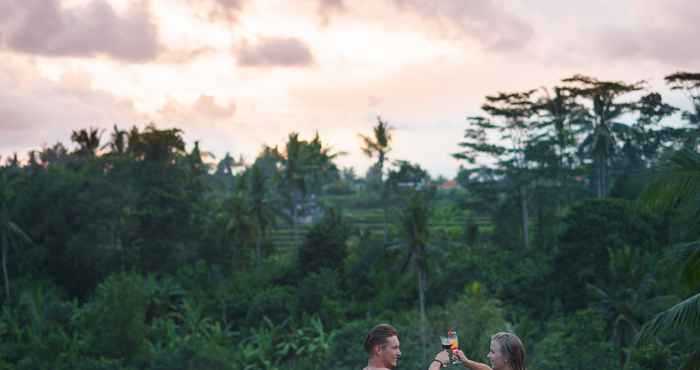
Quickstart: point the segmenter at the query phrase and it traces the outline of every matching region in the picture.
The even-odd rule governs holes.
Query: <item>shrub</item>
[[[246,318],[249,325],[257,325],[266,317],[274,323],[282,323],[293,315],[295,304],[294,296],[289,288],[281,287],[273,287],[259,293],[250,304]]]
[[[89,335],[89,340],[95,353],[108,358],[133,360],[146,357],[148,353],[147,337],[149,328],[146,323],[146,312],[148,301],[143,277],[135,273],[119,273],[110,276],[107,280],[98,286],[93,306],[89,308],[86,318],[87,331]]]

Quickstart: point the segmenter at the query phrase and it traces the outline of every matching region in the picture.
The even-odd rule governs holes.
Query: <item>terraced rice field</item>
[[[333,206],[342,210],[344,217],[359,229],[368,230],[372,233],[374,237],[379,238],[383,235],[384,225],[383,226],[384,216],[382,208],[378,207],[350,207],[352,204],[351,196],[329,196],[321,198],[321,203],[328,206]],[[275,245],[277,249],[287,249],[295,246],[295,236],[293,227],[285,223],[279,223],[274,229],[270,231],[268,238]],[[461,211],[456,217],[452,217],[449,221],[431,222],[430,226],[436,232],[433,234],[440,234],[440,231],[451,230],[462,230],[470,216],[468,211]],[[475,223],[479,226],[479,230],[482,234],[491,232],[493,228],[491,220],[485,217],[472,217],[471,222]],[[302,241],[305,234],[312,226],[312,224],[298,224],[299,240]]]

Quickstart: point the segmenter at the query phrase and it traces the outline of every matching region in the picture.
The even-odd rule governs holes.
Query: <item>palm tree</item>
[[[264,153],[275,156],[279,165],[277,175],[277,181],[284,195],[287,208],[293,223],[296,244],[300,245],[300,237],[298,227],[298,218],[305,211],[309,195],[319,190],[327,174],[339,172],[332,160],[345,153],[333,153],[331,148],[323,145],[318,133],[309,141],[300,139],[298,133],[292,132],[289,137],[283,153],[274,148],[265,148]]]
[[[700,203],[698,199],[700,195],[700,153],[693,150],[683,149],[673,154],[666,165],[661,168],[661,172],[657,179],[646,189],[641,198],[645,205],[657,211],[678,211],[681,215],[690,216],[692,226],[697,226],[696,221],[700,211]],[[674,247],[675,254],[681,265],[681,275],[684,286],[694,293],[687,298],[668,309],[658,314],[643,326],[638,336],[638,343],[642,343],[663,331],[686,328],[698,334],[700,327],[700,239]],[[700,367],[700,348],[691,355],[690,362],[686,364],[684,368],[695,368]]]
[[[653,290],[655,286],[655,280],[644,263],[650,259],[626,246],[619,250],[609,249],[609,261],[610,283],[606,286],[587,283],[586,285],[589,291],[597,300],[595,306],[608,321],[612,338],[617,346],[620,368],[623,369],[628,359],[628,351],[644,320],[648,316],[650,305],[650,298],[653,294]]]
[[[373,136],[359,134],[363,144],[361,148],[364,154],[370,158],[377,157],[376,165],[382,186],[382,205],[384,213],[384,243],[388,243],[388,206],[386,198],[386,189],[384,181],[382,179],[384,164],[387,159],[387,153],[391,151],[391,143],[392,139],[391,132],[391,128],[387,122],[382,120],[381,117],[377,117],[378,123],[373,129]]]
[[[7,268],[7,260],[10,247],[16,247],[20,242],[24,242],[28,244],[33,244],[30,237],[14,222],[10,218],[10,203],[14,198],[14,194],[11,181],[8,179],[6,174],[3,171],[0,175],[0,240],[2,251],[2,267],[6,299],[10,299],[10,283]]]
[[[127,143],[126,141],[128,132],[119,129],[116,125],[114,125],[112,135],[111,133],[111,138],[110,142],[104,145],[103,148],[110,147],[110,153],[117,154],[124,154],[126,151],[126,147]]]
[[[283,189],[286,189],[285,193],[286,201],[290,216],[292,220],[295,238],[295,242],[298,246],[300,242],[298,227],[298,218],[301,207],[306,198],[308,190],[308,185],[306,181],[306,165],[311,159],[308,151],[304,150],[305,141],[299,139],[299,133],[290,133],[284,153],[277,152],[279,161],[281,165],[279,182]]]
[[[269,227],[274,225],[276,219],[275,215],[277,214],[276,210],[271,206],[266,197],[268,190],[268,181],[259,165],[255,164],[249,169],[250,172],[246,174],[249,178],[249,183],[247,191],[250,201],[252,209],[252,219],[255,229],[256,248],[255,253],[256,266],[260,266],[262,259],[262,242],[265,238]]]
[[[421,337],[424,360],[425,358],[425,349],[427,344],[426,335],[426,316],[425,293],[427,289],[427,261],[426,254],[428,246],[429,236],[429,226],[428,222],[430,214],[430,204],[425,193],[416,191],[409,196],[408,202],[401,215],[400,221],[406,244],[409,253],[404,268],[412,261],[417,273],[417,283],[419,303],[419,311],[421,322]]]
[[[97,151],[100,147],[101,133],[98,129],[92,128],[87,129],[89,130],[82,129],[78,131],[73,131],[71,137],[72,141],[79,145],[78,151],[76,151],[79,155],[83,155],[93,157],[97,154]]]
[[[247,201],[242,193],[237,192],[232,194],[222,202],[220,210],[217,217],[223,226],[221,229],[221,238],[224,243],[232,243],[233,264],[240,263],[242,258],[241,252],[243,248],[247,247],[255,236],[255,227],[252,221],[251,209]]]
[[[593,160],[596,198],[606,198],[609,188],[609,163],[615,153],[618,137],[628,130],[628,126],[616,121],[622,116],[636,108],[636,104],[631,102],[619,102],[620,97],[629,93],[641,90],[644,82],[642,81],[630,84],[617,81],[601,81],[592,77],[580,75],[575,75],[562,81],[570,85],[565,88],[574,96],[579,96],[589,100],[591,104],[591,109],[588,113],[584,123],[589,133],[581,145],[581,151],[589,153]]]
[[[135,156],[136,158],[148,161],[170,163],[174,163],[177,156],[185,153],[185,144],[182,135],[182,130],[178,129],[166,129],[162,130],[157,128],[151,123],[140,133],[136,127],[132,128],[127,135],[128,141],[128,147],[127,151]]]

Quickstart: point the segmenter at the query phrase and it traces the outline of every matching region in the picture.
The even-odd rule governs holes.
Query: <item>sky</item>
[[[114,124],[124,129],[153,123],[159,128],[182,128],[189,150],[195,141],[220,160],[227,152],[252,162],[263,145],[283,145],[291,131],[309,139],[316,133],[336,151],[346,153],[337,160],[340,167],[353,166],[361,175],[373,161],[361,154],[359,134],[370,134],[379,115],[393,127],[393,144],[389,159],[414,161],[434,175],[455,176],[460,163],[451,157],[463,136],[467,116],[478,114],[485,95],[554,86],[562,79],[578,73],[605,79],[633,82],[647,79],[649,89],[660,91],[669,102],[681,106],[685,97],[664,87],[663,77],[677,71],[700,71],[700,2],[696,0],[601,0],[575,1],[547,0],[27,0],[0,0],[0,154],[4,159],[15,152],[22,154],[61,142],[71,148],[71,131],[91,127],[102,130],[105,143]]]

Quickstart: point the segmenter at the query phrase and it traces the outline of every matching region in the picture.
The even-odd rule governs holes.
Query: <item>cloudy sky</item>
[[[0,156],[21,153],[60,141],[69,146],[71,130],[90,127],[105,129],[104,140],[115,123],[123,128],[154,122],[159,128],[183,128],[189,149],[194,140],[220,158],[226,151],[252,159],[263,145],[281,145],[292,130],[308,138],[316,131],[337,150],[349,153],[339,161],[342,166],[355,166],[362,174],[371,161],[361,156],[358,133],[369,133],[379,114],[394,127],[394,148],[390,158],[415,161],[435,174],[454,176],[459,163],[450,157],[462,137],[466,116],[476,114],[485,94],[550,86],[575,73],[626,81],[649,80],[650,89],[663,89],[663,76],[679,70],[700,70],[700,3],[696,0],[594,0],[584,1],[538,0],[69,0],[0,0]],[[682,97],[667,93],[669,101],[682,101]]]

